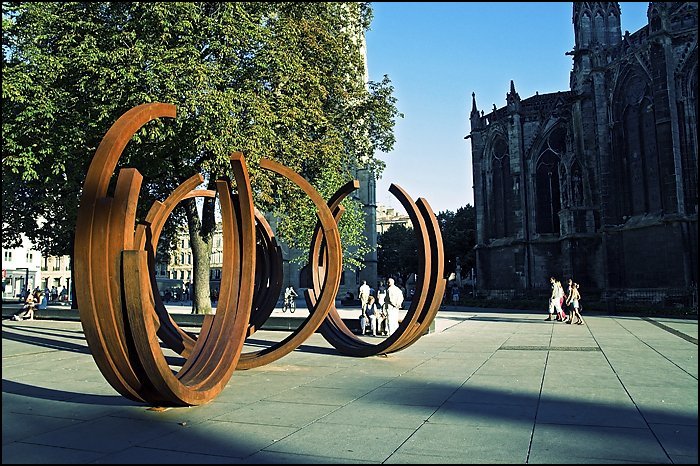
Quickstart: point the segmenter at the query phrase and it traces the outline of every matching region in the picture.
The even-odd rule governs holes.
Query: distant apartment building
[[[173,299],[180,299],[191,296],[193,280],[193,254],[191,249],[188,230],[183,227],[179,233],[174,248],[170,251],[168,263],[162,261],[156,262],[156,280],[160,292],[162,296],[169,290]],[[221,282],[221,274],[223,259],[223,237],[221,224],[218,224],[214,233],[210,265],[210,294],[217,297]]]
[[[377,234],[381,234],[388,230],[393,225],[398,224],[403,225],[409,228],[412,228],[412,224],[408,215],[405,213],[397,211],[394,208],[382,205],[377,205],[376,222]]]
[[[22,245],[17,248],[2,248],[2,274],[3,284],[2,295],[3,299],[11,299],[16,297],[26,289],[33,289],[41,284],[42,271],[41,268],[41,253],[33,248],[32,244],[26,237],[22,236]]]
[[[41,276],[40,285],[41,289],[47,289],[51,290],[55,287],[58,293],[59,300],[67,301],[71,295],[72,284],[71,281],[71,262],[69,254],[62,256],[41,256]]]

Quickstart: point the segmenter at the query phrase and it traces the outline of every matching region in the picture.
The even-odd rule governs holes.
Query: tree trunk
[[[210,265],[213,237],[213,233],[215,229],[214,208],[214,203],[212,199],[205,198],[201,222],[197,211],[195,199],[190,199],[184,202],[188,223],[188,227],[193,258],[193,270],[192,293],[193,307],[192,314],[213,314],[210,290]]]

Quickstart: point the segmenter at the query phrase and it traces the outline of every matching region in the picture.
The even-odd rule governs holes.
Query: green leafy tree
[[[377,252],[378,268],[379,275],[387,278],[391,277],[398,278],[401,283],[406,284],[411,274],[418,273],[419,262],[418,257],[418,245],[415,233],[412,228],[409,228],[402,224],[393,224],[377,238],[378,248]]]
[[[475,267],[475,254],[473,249],[476,243],[476,221],[475,208],[468,203],[466,206],[458,208],[456,212],[448,211],[442,211],[438,213],[437,217],[441,232],[444,246],[446,275],[456,271],[457,258],[460,258],[462,273],[462,277],[466,279],[466,273],[473,267]]]
[[[327,196],[352,177],[354,168],[367,167],[379,174],[385,165],[372,154],[393,148],[393,126],[398,114],[389,79],[366,84],[359,41],[372,20],[369,3],[155,2],[7,2],[3,4],[3,246],[16,245],[22,232],[47,255],[72,254],[77,205],[87,168],[104,133],[121,114],[138,104],[158,101],[177,105],[178,119],[153,121],[135,135],[116,167],[135,166],[144,176],[138,215],[141,219],[153,200],[162,199],[191,174],[202,173],[210,189],[219,177],[229,175],[228,157],[234,149],[245,153],[257,207],[280,216],[279,235],[292,246],[307,243],[314,220],[309,220],[310,204],[282,178],[257,167],[261,157],[273,159],[299,172]],[[214,202],[206,199],[200,214],[192,199],[174,214],[187,219],[194,259],[195,305],[197,312],[211,313],[208,282],[211,245],[216,222]],[[356,221],[361,208],[347,199],[348,219],[341,228],[345,247],[362,248],[362,221]]]

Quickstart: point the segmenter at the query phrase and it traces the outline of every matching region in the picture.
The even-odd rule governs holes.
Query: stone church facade
[[[664,300],[673,295],[690,295],[698,282],[698,145],[697,132],[698,110],[698,8],[695,2],[649,2],[647,25],[634,33],[621,33],[619,2],[573,2],[574,50],[567,53],[573,60],[569,90],[521,99],[512,80],[504,107],[480,112],[473,93],[470,119],[475,201],[477,217],[477,288],[482,296],[503,298],[548,293],[550,276],[578,281],[589,296],[599,293],[602,299]]]

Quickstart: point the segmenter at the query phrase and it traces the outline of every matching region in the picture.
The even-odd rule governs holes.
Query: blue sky
[[[499,108],[505,105],[505,97],[512,79],[522,100],[533,95],[568,90],[572,59],[564,53],[573,50],[572,2],[469,3],[465,2],[372,2],[374,17],[366,37],[370,80],[379,81],[385,73],[391,79],[399,111],[404,114],[395,127],[396,143],[392,152],[376,154],[388,165],[377,185],[377,202],[403,211],[400,203],[387,191],[392,182],[407,190],[414,200],[424,196],[436,213],[447,210],[455,211],[466,204],[473,204],[471,146],[464,138],[470,131],[468,117],[471,110],[471,93],[475,92],[478,110],[490,111],[494,104]],[[634,32],[646,25],[647,2],[620,2],[622,31]]]

